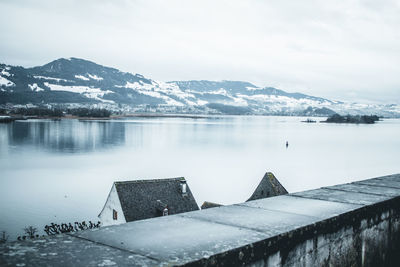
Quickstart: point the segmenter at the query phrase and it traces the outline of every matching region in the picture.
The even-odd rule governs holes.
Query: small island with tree
[[[331,123],[346,123],[365,124],[373,124],[377,121],[379,121],[379,117],[376,115],[345,115],[343,116],[338,114],[334,114],[329,117],[328,117],[326,121],[322,121],[322,122]]]

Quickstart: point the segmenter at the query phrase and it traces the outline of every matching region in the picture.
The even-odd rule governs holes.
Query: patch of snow
[[[228,96],[228,95],[227,91],[223,88],[218,89],[220,90],[213,91],[209,91],[206,93],[213,94],[217,94],[221,95]]]
[[[243,99],[246,99],[259,102],[266,102],[271,99],[271,96],[269,95],[265,95],[261,94],[257,95],[248,95],[238,94],[237,96]]]
[[[15,84],[11,81],[1,76],[0,77],[0,86],[4,86],[3,85],[7,87],[11,86],[15,86]]]
[[[261,90],[264,88],[254,87],[247,87],[245,88],[249,91]]]
[[[302,99],[297,99],[285,96],[275,95],[266,95],[262,94],[252,95],[237,94],[236,96],[238,99],[234,99],[236,103],[240,98],[246,101],[251,101],[248,105],[267,105],[270,111],[278,112],[283,110],[288,111],[300,111],[305,109],[310,106],[322,108],[320,107],[331,107],[331,103],[327,102],[323,102],[304,98]],[[239,103],[243,105],[245,103]]]
[[[0,74],[8,77],[13,76],[8,72],[6,71],[11,69],[8,67],[5,68],[5,70],[4,68]]]
[[[90,78],[98,81],[103,80],[103,78],[96,75],[87,74]]]
[[[159,98],[163,99],[167,104],[167,105],[180,106],[184,106],[184,104],[175,100],[165,94],[167,93],[166,87],[164,83],[163,82],[160,88],[160,83],[154,82],[152,82],[152,84],[143,83],[141,80],[138,84],[138,82],[131,83],[129,82],[125,83],[127,84],[123,87],[132,89],[142,94],[148,95],[152,97]]]
[[[153,89],[153,85],[151,84],[143,84],[143,83],[141,84],[137,82],[132,83],[128,82],[126,82],[125,88],[128,88],[136,90],[149,90],[149,91]]]
[[[166,103],[167,105],[178,106],[184,106],[184,104],[173,99],[165,95],[162,95],[161,93],[153,91],[147,91],[143,90],[138,92],[140,92],[140,93],[151,96],[157,98],[163,99]]]
[[[190,100],[185,100],[187,105],[195,106],[198,105],[197,102],[194,102]]]
[[[231,96],[224,88],[220,88],[219,90],[211,91],[201,91],[191,90],[191,89],[184,91],[186,92],[198,94],[202,95],[206,94],[210,94],[221,95],[228,97],[232,97]]]
[[[234,97],[233,99],[236,105],[243,106],[248,106],[248,102],[244,99],[239,97]]]
[[[82,75],[75,75],[75,78],[81,79],[82,80],[89,81],[90,79]]]
[[[64,79],[58,78],[49,77],[41,76],[32,76],[37,79],[53,80],[58,82],[63,81],[68,82],[72,82],[72,81]]]
[[[181,99],[185,99],[189,97],[190,98],[194,98],[194,95],[186,92],[182,91],[179,86],[174,83],[169,83],[157,81],[153,81],[152,83],[155,87],[154,90],[156,91],[160,91],[166,94],[172,94],[177,97]]]
[[[29,88],[33,91],[37,92],[44,91],[44,89],[40,87],[35,83],[34,84],[30,85],[32,84],[28,84]]]
[[[147,95],[158,98],[162,98],[162,96],[159,92],[149,91],[142,91],[139,93],[146,95]]]
[[[301,98],[303,99],[295,99],[290,97],[277,95],[266,95],[262,94],[252,95],[248,95],[238,94],[237,96],[244,99],[261,103],[276,104],[278,104],[284,106],[284,105],[289,107],[310,106],[328,106],[329,102],[323,103],[309,99]]]
[[[186,102],[186,104],[193,106],[204,105],[209,102],[202,100],[197,100],[195,96],[191,93],[186,91],[182,91],[179,86],[175,83],[170,83],[158,81],[151,81],[151,83],[145,83],[142,81],[138,82],[126,82],[125,86],[115,86],[118,87],[129,88],[138,92],[142,94],[148,95],[152,97],[163,99],[168,105],[177,106],[184,106]],[[225,93],[227,92],[223,89],[218,91],[220,93]],[[173,98],[178,98],[178,101]]]
[[[197,105],[204,105],[208,104],[208,101],[201,100],[197,100]]]
[[[103,261],[103,262],[98,264],[98,266],[102,267],[105,266],[111,266],[116,265],[116,263],[110,260],[106,259],[104,260]]]
[[[102,97],[106,94],[115,93],[112,91],[108,90],[104,91],[99,88],[95,88],[84,86],[64,86],[60,85],[50,84],[47,82],[43,83],[53,91],[66,91],[70,92],[83,94],[84,96],[98,100],[102,102],[109,103],[114,103],[114,101],[102,99],[101,97]]]
[[[33,243],[46,243],[46,240],[34,240]]]

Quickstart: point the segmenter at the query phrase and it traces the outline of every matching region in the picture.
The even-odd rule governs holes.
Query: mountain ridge
[[[0,104],[10,103],[15,104],[40,103],[92,105],[97,104],[108,105],[112,107],[123,106],[129,107],[134,111],[144,107],[163,112],[243,114],[278,115],[328,115],[338,112],[345,112],[359,114],[372,110],[379,111],[381,115],[394,116],[400,114],[399,106],[384,106],[356,104],[351,105],[346,103],[308,95],[297,92],[292,93],[272,87],[259,87],[247,81],[232,81],[226,80],[218,81],[198,80],[162,82],[147,78],[142,75],[121,71],[116,68],[104,66],[88,60],[73,57],[71,58],[60,58],[43,65],[29,68],[0,64]]]

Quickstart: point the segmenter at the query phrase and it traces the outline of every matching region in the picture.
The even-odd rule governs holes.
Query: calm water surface
[[[243,202],[249,197],[266,171],[272,171],[289,192],[293,192],[389,174],[400,173],[400,120],[388,119],[373,125],[347,125],[316,123],[300,123],[305,118],[291,117],[240,117],[228,116],[203,119],[177,118],[142,118],[101,121],[84,121],[65,119],[60,121],[42,120],[19,121],[9,124],[0,124],[0,231],[5,230],[14,238],[22,233],[25,226],[32,225],[39,229],[51,222],[70,222],[86,220],[97,220],[113,181],[152,178],[185,177],[199,205],[205,200],[225,204]],[[287,139],[290,147],[284,147]]]

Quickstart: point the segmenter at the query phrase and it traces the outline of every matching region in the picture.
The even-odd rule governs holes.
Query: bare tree
[[[36,231],[37,233],[37,228],[36,228],[32,226],[27,226],[29,227],[25,227],[24,230],[25,234],[27,234],[30,238],[34,238],[35,236]]]
[[[0,244],[4,243],[8,240],[9,236],[5,234],[7,233],[4,231],[2,231],[2,235],[0,237]]]

